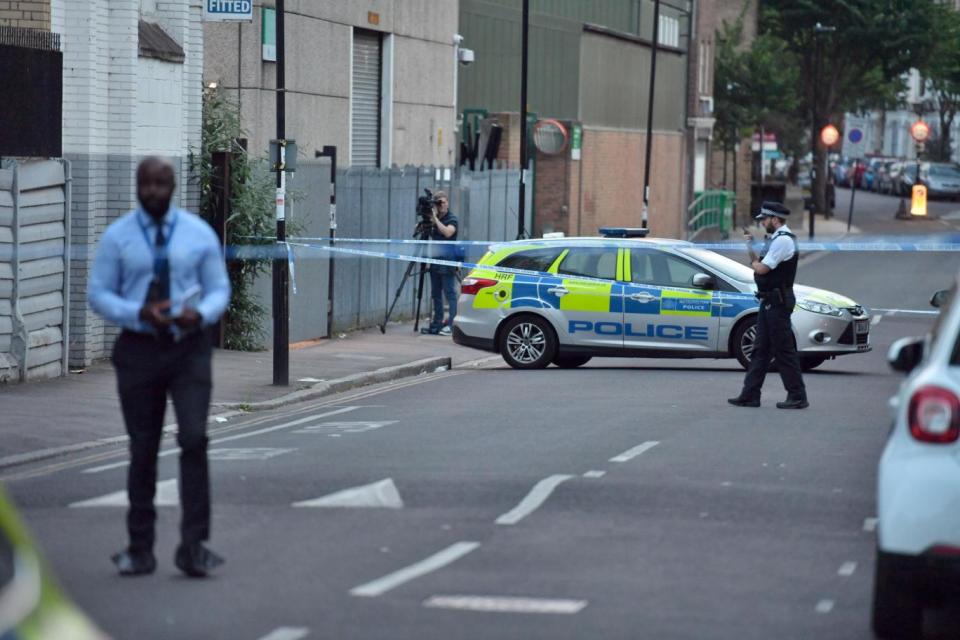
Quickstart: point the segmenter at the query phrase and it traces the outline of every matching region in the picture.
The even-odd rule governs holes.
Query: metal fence
[[[56,377],[66,373],[69,338],[69,323],[65,304],[69,291],[69,256],[70,164],[59,161],[18,162],[8,161],[0,172],[0,382]]]
[[[425,188],[446,190],[450,198],[450,208],[460,221],[459,240],[514,240],[518,235],[519,171],[514,169],[471,171],[448,167],[405,167],[389,169],[353,168],[338,171],[336,186],[338,238],[411,238],[417,221],[415,210],[417,198]],[[335,257],[333,313],[333,333],[375,326],[381,323],[409,263],[384,259]],[[302,249],[294,249],[296,293],[291,293],[290,341],[294,342],[327,336],[328,255]],[[292,205],[288,223],[303,237],[324,237],[328,236],[329,186],[329,164],[301,162],[287,186],[301,198]],[[408,319],[414,316],[414,287],[410,282],[403,290],[392,319]],[[269,276],[257,284],[261,300],[269,306],[269,280]],[[428,284],[423,297],[423,313],[429,309],[429,288]],[[265,325],[269,345],[270,319]],[[528,189],[527,212],[531,205],[531,194]],[[468,258],[480,257],[474,251]]]
[[[724,239],[728,237],[732,228],[736,195],[734,191],[714,190],[709,190],[700,193],[687,209],[687,220],[686,229],[688,239],[704,239],[709,234],[717,237],[714,239]]]

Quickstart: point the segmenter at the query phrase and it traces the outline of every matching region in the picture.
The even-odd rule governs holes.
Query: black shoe
[[[743,407],[760,407],[761,405],[760,400],[758,399],[745,398],[740,396],[734,398],[730,398],[727,400],[729,404],[736,406]]]
[[[152,574],[156,568],[156,559],[152,552],[143,550],[131,550],[129,548],[110,557],[117,568],[121,576],[132,576]]]
[[[809,403],[805,398],[793,399],[789,399],[785,400],[787,401],[775,403],[778,409],[803,409],[809,407]]]
[[[176,567],[190,577],[206,577],[208,573],[225,562],[222,558],[206,548],[202,543],[180,544],[176,551],[174,561]]]

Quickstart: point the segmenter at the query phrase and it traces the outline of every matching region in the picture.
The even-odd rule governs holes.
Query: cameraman
[[[452,324],[457,312],[457,293],[455,283],[456,267],[444,265],[430,265],[431,293],[433,304],[433,316],[429,327],[423,332],[435,335],[452,335]],[[433,193],[435,204],[431,212],[432,227],[430,233],[430,240],[456,241],[458,232],[458,220],[449,210],[449,200],[447,194],[441,190]],[[446,260],[457,260],[456,252],[453,246],[447,245],[435,252],[435,257]],[[443,303],[443,296],[446,297],[449,310],[448,322],[444,324]]]

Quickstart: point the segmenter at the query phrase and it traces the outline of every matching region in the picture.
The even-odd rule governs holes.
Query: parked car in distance
[[[928,198],[945,198],[956,199],[960,194],[960,167],[951,163],[922,163],[920,170],[920,183],[926,186],[928,191]]]
[[[874,190],[879,193],[884,194],[892,194],[894,187],[894,176],[900,170],[901,162],[894,160],[889,160],[882,163],[877,169],[874,184]]]
[[[900,163],[900,168],[893,180],[894,181],[893,194],[900,196],[909,196],[917,176],[918,167],[918,163],[914,161],[904,161]]]

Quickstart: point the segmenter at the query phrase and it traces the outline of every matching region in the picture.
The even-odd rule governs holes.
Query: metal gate
[[[69,295],[70,245],[69,241],[70,179],[69,162],[45,161],[19,163],[9,161],[0,172],[0,382],[56,377],[66,373],[69,337],[68,299]]]

